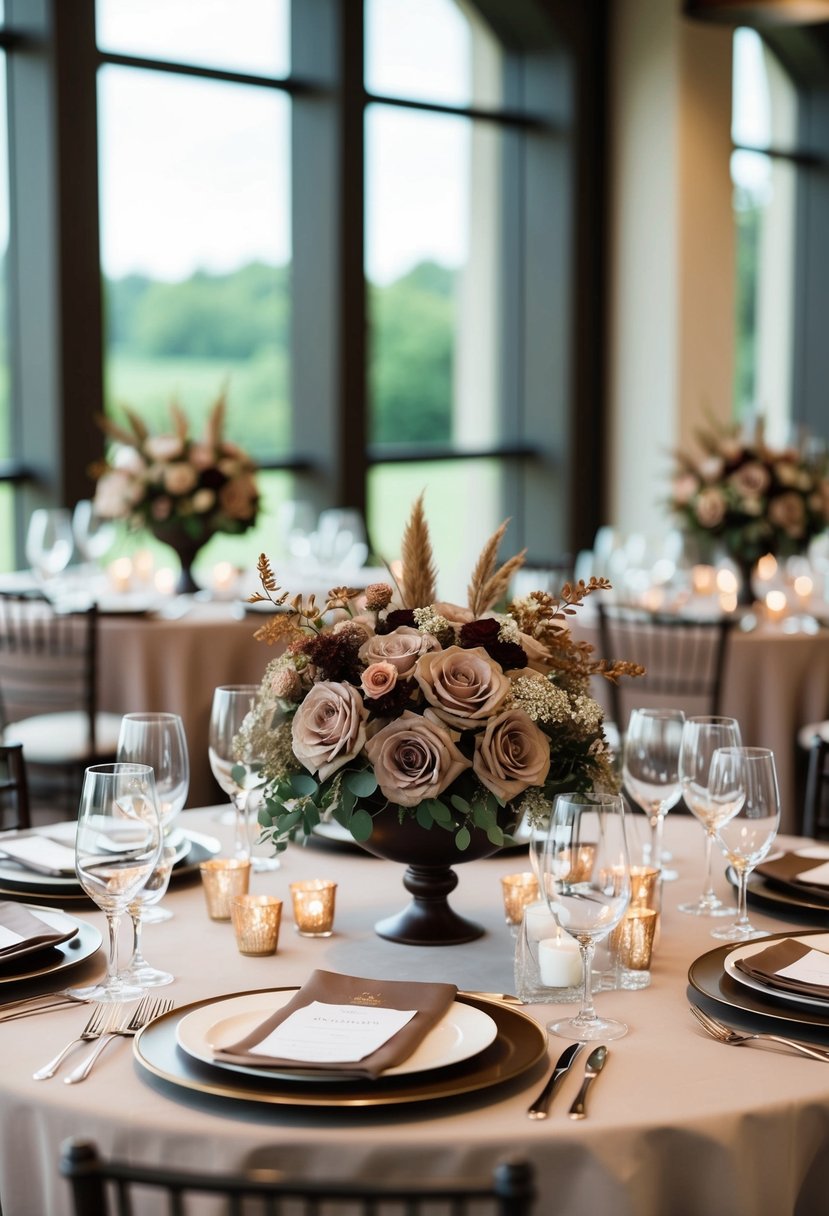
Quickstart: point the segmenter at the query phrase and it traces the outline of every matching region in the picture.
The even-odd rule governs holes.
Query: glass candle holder
[[[332,935],[337,884],[327,880],[306,880],[290,884],[296,933],[302,936],[311,937],[327,937]]]
[[[219,921],[230,921],[232,902],[235,897],[247,893],[249,885],[251,866],[250,859],[226,858],[216,858],[201,863],[200,870],[209,918]]]
[[[630,866],[631,894],[629,907],[650,909],[658,913],[661,909],[661,871],[655,867],[640,865]]]
[[[539,897],[538,880],[533,872],[522,872],[503,876],[501,880],[506,924],[511,926],[520,925],[522,921],[524,909],[528,904],[538,901]]]
[[[653,909],[641,907],[629,908],[625,916],[612,934],[613,947],[618,961],[619,971],[619,986],[624,989],[640,989],[650,985],[650,969],[654,940],[659,914]]]
[[[245,894],[233,897],[231,908],[231,917],[240,954],[251,956],[262,956],[276,954],[281,923],[282,901],[274,896]]]

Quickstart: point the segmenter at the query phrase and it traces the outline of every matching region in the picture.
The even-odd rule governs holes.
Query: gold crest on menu
[[[379,995],[368,992],[363,992],[351,998],[351,1003],[360,1005],[377,1006],[382,1005],[382,999]]]

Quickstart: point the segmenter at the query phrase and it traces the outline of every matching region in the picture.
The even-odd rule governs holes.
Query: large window
[[[479,545],[504,516],[511,516],[510,550],[526,544],[533,559],[548,561],[591,536],[602,508],[598,491],[575,513],[580,462],[596,442],[602,313],[599,284],[600,141],[573,141],[600,124],[600,27],[557,0],[149,0],[5,0],[13,37],[27,51],[26,70],[12,73],[12,243],[17,242],[21,284],[13,414],[20,422],[16,453],[27,464],[17,526],[38,500],[74,501],[92,490],[87,471],[104,444],[93,414],[130,407],[156,428],[175,398],[197,423],[226,389],[229,436],[252,450],[261,467],[266,509],[255,534],[211,541],[209,558],[250,562],[263,549],[278,556],[287,500],[363,511],[376,556],[392,560],[412,498],[425,489],[445,594],[460,594]]]

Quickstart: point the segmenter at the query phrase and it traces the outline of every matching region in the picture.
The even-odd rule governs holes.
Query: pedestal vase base
[[[483,927],[459,915],[449,905],[447,896],[457,886],[458,878],[450,867],[428,867],[411,865],[407,868],[402,883],[413,897],[412,901],[401,913],[378,922],[375,926],[376,933],[385,939],[408,945],[443,946],[463,944],[478,939],[486,933]]]

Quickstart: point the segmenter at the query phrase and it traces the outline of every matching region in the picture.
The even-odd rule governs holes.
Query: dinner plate
[[[465,996],[459,1000],[488,1014],[496,1024],[497,1035],[488,1047],[468,1059],[446,1067],[399,1076],[382,1077],[373,1081],[319,1082],[303,1079],[282,1080],[256,1070],[255,1077],[227,1071],[193,1058],[178,1046],[176,1034],[179,1023],[195,1009],[215,1005],[215,997],[176,1009],[149,1024],[135,1037],[133,1051],[138,1064],[148,1073],[174,1087],[222,1098],[258,1104],[337,1108],[394,1105],[439,1100],[496,1087],[527,1072],[548,1059],[547,1035],[543,1028],[520,1009],[493,1001]],[[232,995],[266,997],[282,989]]]
[[[180,1021],[177,1027],[177,1044],[191,1056],[215,1067],[254,1076],[296,1080],[296,1073],[276,1067],[257,1067],[214,1060],[213,1048],[228,1046],[246,1036],[278,1009],[285,1005],[294,994],[294,990],[230,997],[195,1010]],[[406,1061],[382,1072],[384,1077],[405,1075],[448,1066],[469,1058],[488,1047],[497,1036],[497,1026],[488,1013],[456,1000],[447,1012]],[[320,1069],[308,1080],[331,1082],[344,1081],[340,1073]]]
[[[54,877],[24,870],[0,860],[0,896],[26,895],[35,897],[39,900],[72,901],[89,901],[88,897],[82,890],[76,877]],[[216,838],[198,833],[185,831],[177,848],[178,859],[174,864],[171,876],[171,883],[197,872],[200,863],[217,854],[220,849],[220,843]]]
[[[29,908],[30,913],[48,929],[62,938],[61,942],[54,939],[50,942],[19,942],[11,953],[0,955],[0,968],[10,968],[15,966],[19,960],[40,952],[53,950],[56,946],[68,941],[78,934],[78,923],[61,912],[43,908]]]
[[[822,1009],[808,1005],[795,1005],[779,1000],[780,994],[762,993],[734,981],[725,969],[726,959],[736,947],[732,944],[718,947],[697,958],[690,966],[688,974],[689,983],[694,992],[706,997],[724,1010],[741,1014],[745,1021],[767,1023],[763,1029],[778,1027],[791,1032],[793,1023],[801,1031],[808,1031],[817,1042],[829,1043],[829,1004]],[[763,938],[761,943],[764,947],[792,936],[789,931]],[[807,931],[798,934],[798,939],[805,941],[813,934]],[[814,936],[824,936],[825,930],[814,930]]]
[[[760,939],[735,947],[727,956],[724,963],[725,972],[736,982],[770,997],[796,1005],[806,1005],[829,1011],[829,990],[826,998],[811,997],[772,987],[738,969],[736,963],[740,960],[749,958],[768,948],[766,939]],[[829,933],[816,936],[787,935],[793,940],[829,952]]]
[[[98,950],[102,942],[102,935],[97,928],[66,913],[55,910],[29,907],[30,911],[52,928],[64,930],[74,926],[78,932],[69,940],[48,949],[42,949],[22,959],[13,959],[0,967],[0,985],[15,984],[73,967],[90,957]]]
[[[767,882],[762,876],[753,871],[748,877],[747,888],[747,899],[751,906],[779,917],[790,917],[796,920],[807,919],[811,925],[829,924],[829,902],[790,890]],[[736,881],[729,872],[729,879],[736,887]]]

